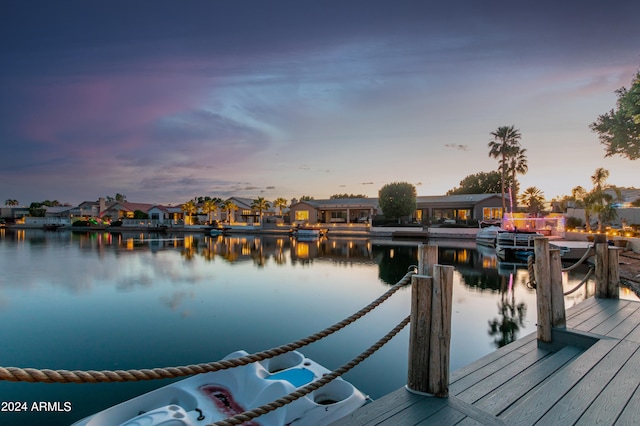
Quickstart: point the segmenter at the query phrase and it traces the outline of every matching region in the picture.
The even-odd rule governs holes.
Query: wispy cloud
[[[468,151],[469,149],[468,145],[464,144],[445,144],[445,147],[451,148],[462,151]]]

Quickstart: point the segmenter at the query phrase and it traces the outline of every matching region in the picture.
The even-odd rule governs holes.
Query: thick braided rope
[[[74,370],[76,371],[10,367],[0,367],[0,380],[16,382],[74,383],[90,383],[140,381],[183,377],[191,375],[217,371],[250,364],[280,355],[297,349],[317,341],[345,327],[370,312],[390,297],[402,287],[410,283],[411,277],[415,272],[412,268],[401,280],[381,296],[359,311],[347,318],[315,334],[291,343],[264,351],[233,359],[185,366],[146,369],[87,371]]]
[[[563,293],[564,296],[570,295],[576,291],[586,283],[593,273],[595,268],[591,267],[590,267],[588,272],[583,280],[572,289],[568,291]]]
[[[533,255],[529,255],[527,259],[527,263],[529,279],[527,282],[527,287],[532,288],[530,289],[535,289],[537,284],[535,278],[535,273],[534,266],[535,258]]]
[[[383,346],[405,327],[410,321],[410,315],[403,320],[397,326],[365,351],[349,362],[318,380],[307,385],[285,396],[256,408],[206,426],[225,426],[238,425],[275,410],[284,406],[318,389],[338,377],[344,374],[366,359]]]
[[[576,268],[584,262],[585,262],[587,258],[595,254],[595,250],[593,246],[594,245],[589,245],[587,249],[580,260],[579,260],[574,264],[568,267],[564,268],[562,268],[562,271],[565,272],[570,271]]]

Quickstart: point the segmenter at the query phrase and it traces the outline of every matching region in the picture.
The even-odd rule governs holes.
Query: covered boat
[[[530,255],[534,253],[534,239],[538,237],[543,237],[543,235],[537,232],[523,231],[506,231],[504,232],[498,232],[496,240],[496,251],[498,256],[501,260],[514,261],[520,261],[525,262]]]
[[[476,244],[491,247],[495,247],[498,234],[502,232],[506,232],[506,230],[498,226],[488,226],[480,229],[476,235]]]
[[[329,230],[317,227],[306,227],[300,226],[295,228],[293,232],[295,237],[302,240],[310,240],[317,239],[325,235]]]
[[[77,422],[72,426],[124,426],[153,425],[190,426],[210,424],[258,407],[282,397],[322,377],[331,372],[295,350],[273,358],[239,367],[196,375],[150,392],[104,410]],[[341,378],[337,378],[306,396],[245,424],[253,426],[284,425],[326,425],[352,412],[364,404],[367,398],[351,384]],[[244,351],[238,351],[228,355],[225,360],[249,355]]]

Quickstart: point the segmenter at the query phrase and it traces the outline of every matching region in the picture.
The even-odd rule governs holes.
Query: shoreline
[[[474,240],[478,228],[406,227],[378,227],[374,229],[361,227],[354,228],[347,226],[324,226],[320,224],[323,229],[329,229],[327,236],[377,238],[387,239],[400,242],[407,241],[414,241],[418,242],[438,239],[455,240]],[[133,232],[166,233],[201,233],[208,234],[215,227],[207,226],[156,227],[148,226],[121,226],[117,227],[105,226],[95,226],[83,227],[63,226],[47,230],[41,226],[19,225],[8,225],[2,228],[10,230],[38,229],[48,232],[68,231],[75,232],[108,232],[112,233]],[[640,297],[640,238],[623,238],[628,240],[627,248],[620,251],[620,280],[623,285],[629,288]],[[225,234],[282,235],[291,235],[295,227],[291,225],[282,225],[267,224],[260,229],[243,229],[239,228],[225,230]],[[586,237],[583,233],[567,232],[565,240],[586,241]],[[615,239],[624,239],[620,237]]]

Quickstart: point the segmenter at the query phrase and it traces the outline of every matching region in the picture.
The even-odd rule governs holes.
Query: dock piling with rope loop
[[[535,275],[528,281],[536,287],[538,323],[537,321],[537,337],[539,342],[552,343],[552,328],[566,328],[566,314],[563,297],[574,292],[584,285],[595,271],[596,290],[594,297],[618,299],[619,295],[620,280],[618,254],[620,248],[608,246],[605,235],[597,235],[593,245],[578,262],[566,268],[562,268],[559,249],[550,248],[548,238],[542,237],[534,238],[534,256],[529,257],[529,273]],[[589,270],[584,279],[574,288],[563,293],[562,282],[562,272],[571,270],[582,264],[589,256],[594,256],[595,266]]]

